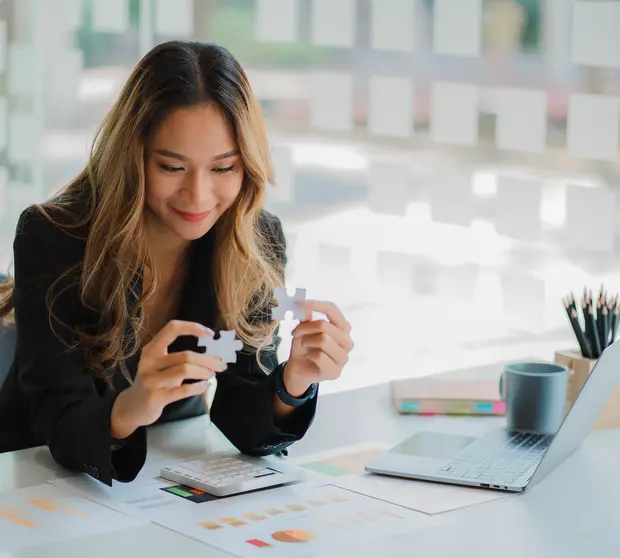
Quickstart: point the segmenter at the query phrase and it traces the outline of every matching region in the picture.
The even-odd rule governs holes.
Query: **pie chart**
[[[278,541],[288,543],[300,543],[313,541],[315,537],[310,533],[305,531],[297,530],[287,530],[273,533],[272,538]]]

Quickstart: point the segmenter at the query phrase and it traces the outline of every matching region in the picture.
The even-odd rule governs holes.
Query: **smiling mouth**
[[[174,210],[180,217],[186,221],[191,222],[198,222],[204,219],[210,214],[212,210],[209,210],[205,212],[198,213],[188,212],[184,212],[175,208]]]

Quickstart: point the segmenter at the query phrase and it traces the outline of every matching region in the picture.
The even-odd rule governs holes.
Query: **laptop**
[[[441,432],[421,431],[367,463],[364,469],[371,473],[451,484],[514,492],[523,492],[536,484],[557,467],[578,448],[593,426],[620,378],[620,340],[607,347],[599,358],[558,430],[555,434],[548,435],[524,431],[512,431],[505,428],[495,428],[478,438]]]

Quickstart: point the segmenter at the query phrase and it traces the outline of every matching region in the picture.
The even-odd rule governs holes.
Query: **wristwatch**
[[[282,402],[293,407],[299,407],[303,405],[308,401],[314,397],[318,389],[318,384],[312,384],[304,394],[300,397],[294,397],[287,392],[284,383],[283,372],[284,374],[284,368],[286,363],[282,363],[274,370],[275,378],[275,387],[277,395]]]

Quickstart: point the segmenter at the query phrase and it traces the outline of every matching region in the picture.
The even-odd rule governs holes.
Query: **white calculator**
[[[240,455],[233,456],[216,456],[170,464],[160,469],[162,478],[188,486],[218,497],[227,496],[301,480],[302,474],[299,468],[287,466],[277,466],[270,460]]]

